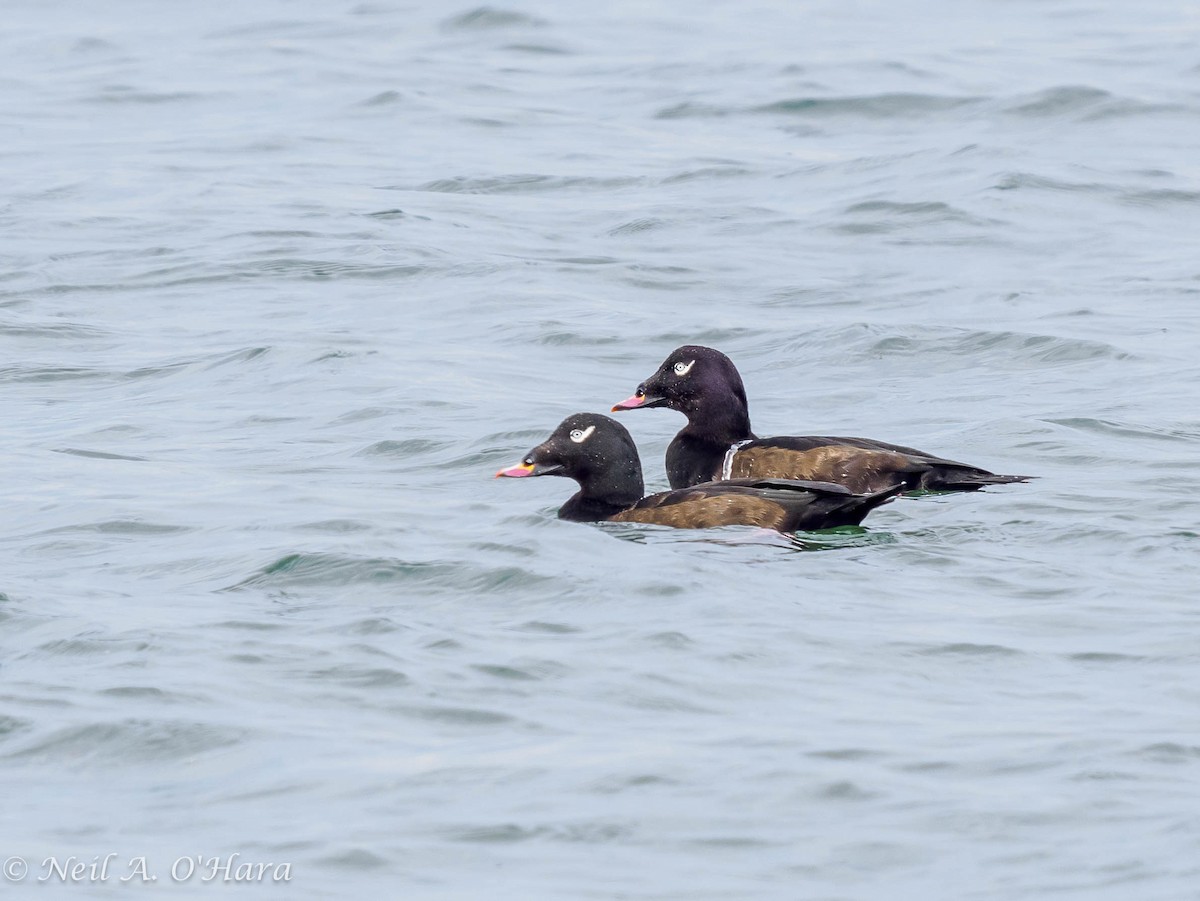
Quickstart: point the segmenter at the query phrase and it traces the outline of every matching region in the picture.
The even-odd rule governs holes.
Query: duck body
[[[531,450],[519,464],[496,473],[498,477],[558,475],[574,478],[580,489],[557,512],[561,519],[584,522],[608,521],[645,523],[681,528],[709,528],[733,525],[759,526],[789,532],[859,524],[869,512],[892,498],[902,487],[894,485],[868,495],[857,494],[842,485],[809,480],[747,478],[705,483],[643,497],[643,480],[634,440],[621,424],[603,415],[581,413],[567,418],[546,441]]]
[[[801,437],[749,438],[726,445],[696,438],[684,431],[675,437],[667,449],[666,468],[670,485],[679,488],[710,480],[748,478],[797,479],[836,483],[856,493],[872,493],[899,484],[906,491],[973,491],[991,485],[1026,481],[1027,477],[1001,475],[897,445],[855,437]]]
[[[775,529],[781,532],[824,529],[860,524],[869,512],[894,497],[901,489],[897,485],[866,495],[856,494],[843,486],[824,482],[784,479],[734,479],[700,484],[689,488],[677,489],[648,496],[629,509],[608,517],[609,521],[650,523],[688,528],[707,528],[731,525],[750,525]]]
[[[708,481],[743,478],[811,480],[841,484],[855,493],[870,494],[899,484],[904,491],[972,491],[991,485],[1026,481],[1029,477],[999,475],[976,466],[956,462],[910,447],[858,437],[792,436],[758,438],[751,430],[746,395],[739,372],[727,356],[711,348],[689,344],[674,351],[653,375],[639,386],[635,395],[613,407],[614,411],[648,407],[667,407],[686,414],[689,423],[674,437],[666,452],[666,471],[672,488],[682,488]]]

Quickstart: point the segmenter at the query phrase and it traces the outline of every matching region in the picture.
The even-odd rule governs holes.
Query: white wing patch
[[[583,430],[577,429],[571,431],[570,437],[573,442],[579,444],[584,442],[592,435],[595,430],[595,425],[592,425]]]

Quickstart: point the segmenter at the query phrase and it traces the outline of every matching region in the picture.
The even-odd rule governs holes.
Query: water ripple
[[[794,116],[831,117],[836,116],[857,116],[874,119],[933,115],[981,104],[987,98],[977,97],[956,97],[914,93],[893,93],[887,94],[826,98],[805,97],[783,100],[753,108],[753,112]]]
[[[556,176],[533,174],[513,174],[511,175],[472,177],[464,176],[440,179],[420,185],[414,190],[441,193],[478,194],[536,193],[568,191],[582,189],[592,191],[606,191],[639,185],[643,180],[635,177],[611,177],[607,178],[580,176]]]
[[[552,584],[553,580],[517,567],[483,567],[468,563],[413,562],[389,558],[364,558],[328,553],[295,553],[283,557],[225,590],[243,590],[251,588],[280,590],[290,588],[352,585],[358,583],[391,583],[450,592],[519,591],[543,584]]]
[[[515,28],[534,28],[543,27],[548,24],[544,19],[514,10],[486,6],[482,6],[446,19],[441,23],[444,31],[481,31]]]
[[[4,756],[11,763],[44,763],[53,761],[68,762],[72,765],[136,766],[144,763],[187,759],[199,754],[237,744],[247,735],[245,730],[204,723],[162,719],[150,720],[127,720],[117,723],[97,723],[63,728]]]
[[[1148,103],[1130,98],[1118,97],[1105,90],[1084,85],[1054,87],[1015,100],[1005,106],[1005,112],[1015,116],[1030,118],[1063,118],[1076,116],[1086,121],[1167,113],[1187,113],[1187,107],[1176,104]]]

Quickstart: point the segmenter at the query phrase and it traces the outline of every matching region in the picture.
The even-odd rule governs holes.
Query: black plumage
[[[1026,481],[1029,477],[996,474],[978,467],[949,460],[913,448],[865,438],[820,436],[757,438],[751,429],[747,398],[741,377],[730,358],[712,348],[690,344],[673,351],[653,375],[639,385],[636,394],[613,407],[613,411],[663,406],[683,413],[689,421],[667,447],[666,468],[670,485],[677,489],[712,480],[744,478],[806,479],[840,484],[857,493],[873,493],[898,484],[906,490],[969,491],[992,485]]]
[[[812,481],[777,479],[737,479],[693,486],[643,497],[642,471],[636,447],[626,427],[602,414],[579,413],[565,419],[548,439],[531,450],[520,463],[497,472],[497,477],[562,476],[576,480],[580,489],[559,509],[559,518],[577,521],[641,522],[683,528],[705,528],[732,525],[762,526],[788,532],[859,524],[868,513],[901,491],[900,485],[862,496],[840,485]]]

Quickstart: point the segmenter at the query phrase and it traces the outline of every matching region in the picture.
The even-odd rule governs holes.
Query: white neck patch
[[[595,430],[595,425],[592,425],[583,430],[577,429],[572,430],[569,437],[575,443],[580,444],[587,440],[592,435]]]
[[[731,478],[731,473],[733,460],[739,449],[754,439],[746,439],[730,446],[725,455],[722,466],[721,475],[721,480],[727,480]]]

